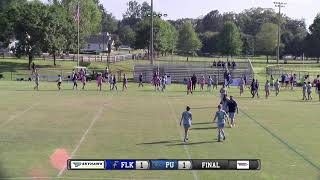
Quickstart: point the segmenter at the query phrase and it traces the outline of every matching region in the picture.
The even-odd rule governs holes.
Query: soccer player
[[[318,80],[316,85],[316,89],[319,97],[319,102],[320,100],[320,80]]]
[[[212,80],[211,76],[209,76],[207,82],[207,89],[210,93],[212,91],[213,79]]]
[[[270,94],[270,84],[268,79],[265,84],[265,96],[267,100]]]
[[[184,139],[184,143],[186,143],[189,139],[189,128],[191,127],[192,121],[192,113],[190,112],[190,108],[189,106],[186,107],[186,111],[182,113],[182,116],[180,122],[180,126],[182,126],[182,122],[184,127],[185,132]]]
[[[220,96],[221,102],[227,95],[227,90],[225,85],[223,85],[220,90]]]
[[[82,75],[81,80],[83,87],[82,85],[82,90],[84,90],[86,85],[86,75],[84,75],[86,74]]]
[[[280,91],[280,84],[278,79],[277,79],[274,85],[276,94],[277,97]]]
[[[57,83],[58,81],[57,85],[59,92],[61,90],[62,78],[60,74],[59,73],[58,78]]]
[[[193,92],[196,88],[197,78],[195,74],[193,74],[192,78],[191,76],[192,84],[192,90]]]
[[[240,95],[241,97],[244,92],[245,84],[245,82],[243,78],[242,79],[241,77],[239,84],[240,91]]]
[[[111,73],[110,76],[108,80],[109,80],[110,90],[111,91],[112,90],[113,82],[113,75]]]
[[[77,86],[78,84],[77,85],[78,76],[77,78],[77,73],[73,71],[72,77],[73,85],[73,91],[76,87],[77,90]]]
[[[192,80],[190,77],[187,82],[187,95],[189,95],[189,93],[193,94],[193,91],[192,86],[193,88],[192,84]]]
[[[218,89],[218,79],[216,75],[214,75],[213,78],[213,89]]]
[[[237,103],[233,98],[233,96],[230,96],[230,100],[228,102],[228,111],[229,117],[231,121],[230,128],[231,126],[231,128],[235,126],[235,113],[239,114],[238,113],[238,107]]]
[[[123,83],[122,90],[123,92],[125,88],[127,91],[127,84],[128,80],[126,76],[126,74],[124,74],[123,79]]]
[[[312,100],[312,86],[311,82],[308,82],[307,87],[308,100]]]
[[[254,98],[255,94],[255,79],[253,79],[250,87],[252,88],[250,88],[251,90],[252,98]]]
[[[205,78],[203,75],[200,79],[200,90],[203,91],[204,89],[205,82]]]
[[[98,73],[97,76],[97,80],[96,78],[98,89],[99,87],[99,91],[103,90],[102,89],[102,86],[103,78],[101,73]]]
[[[224,130],[226,118],[228,118],[228,117],[227,113],[223,110],[222,109],[221,105],[218,105],[218,110],[215,114],[213,121],[217,123],[218,131],[218,142],[221,142],[221,135],[223,136],[223,140],[227,139],[226,138]]]
[[[260,98],[259,95],[259,83],[257,79],[255,82],[255,90],[254,94],[257,95],[258,98]]]
[[[166,88],[167,78],[166,74],[164,77],[163,75],[160,81],[161,83],[161,89],[162,93]]]
[[[143,77],[142,73],[140,73],[139,78],[139,86],[137,87],[143,86],[141,87],[145,86],[143,84]]]
[[[272,74],[270,77],[270,86],[272,89],[273,90],[275,85],[274,80],[274,78]]]
[[[302,87],[303,93],[303,99],[301,100],[307,100],[306,92],[307,90],[307,85],[305,81]]]
[[[35,75],[35,85],[34,90],[38,90],[37,91],[39,90],[39,86],[40,76],[38,72],[36,70]]]
[[[116,75],[113,75],[112,82],[113,80],[112,85],[112,90],[114,90],[114,87],[117,91],[117,84]]]

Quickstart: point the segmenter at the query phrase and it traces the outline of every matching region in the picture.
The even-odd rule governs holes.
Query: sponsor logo
[[[249,161],[237,161],[237,169],[249,169]]]
[[[90,160],[71,160],[70,165],[70,169],[72,170],[85,169],[90,170],[94,170],[105,169],[105,163],[104,161]]]

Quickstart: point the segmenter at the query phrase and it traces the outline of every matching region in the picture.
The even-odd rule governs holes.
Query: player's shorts
[[[225,123],[218,123],[217,126],[219,128],[224,128],[225,127]]]
[[[184,128],[190,128],[192,126],[189,124],[183,124]]]
[[[58,86],[62,85],[61,84],[61,82],[58,82]]]
[[[234,119],[235,118],[235,114],[237,113],[233,112],[229,112],[229,115],[230,119]]]

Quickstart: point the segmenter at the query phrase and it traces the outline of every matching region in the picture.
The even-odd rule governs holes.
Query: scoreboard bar
[[[261,161],[258,159],[252,159],[248,160],[242,159],[243,160],[228,159],[205,159],[207,160],[202,159],[182,160],[177,159],[173,160],[165,159],[160,159],[146,160],[148,159],[140,160],[130,160],[126,159],[118,160],[103,160],[75,159],[68,159],[68,169],[71,170],[261,170]]]

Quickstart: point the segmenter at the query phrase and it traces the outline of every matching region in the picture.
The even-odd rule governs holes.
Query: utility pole
[[[278,2],[274,2],[275,8],[276,6],[279,10],[278,19],[278,39],[277,54],[277,64],[279,64],[280,56],[280,46],[281,34],[280,30],[281,32],[281,8],[286,7],[284,6],[288,3]]]
[[[153,58],[154,54],[154,23],[153,21],[154,17],[153,8],[153,0],[151,0],[151,40],[150,49],[151,57],[150,61],[151,59],[151,64],[155,63],[154,62],[154,56]]]

